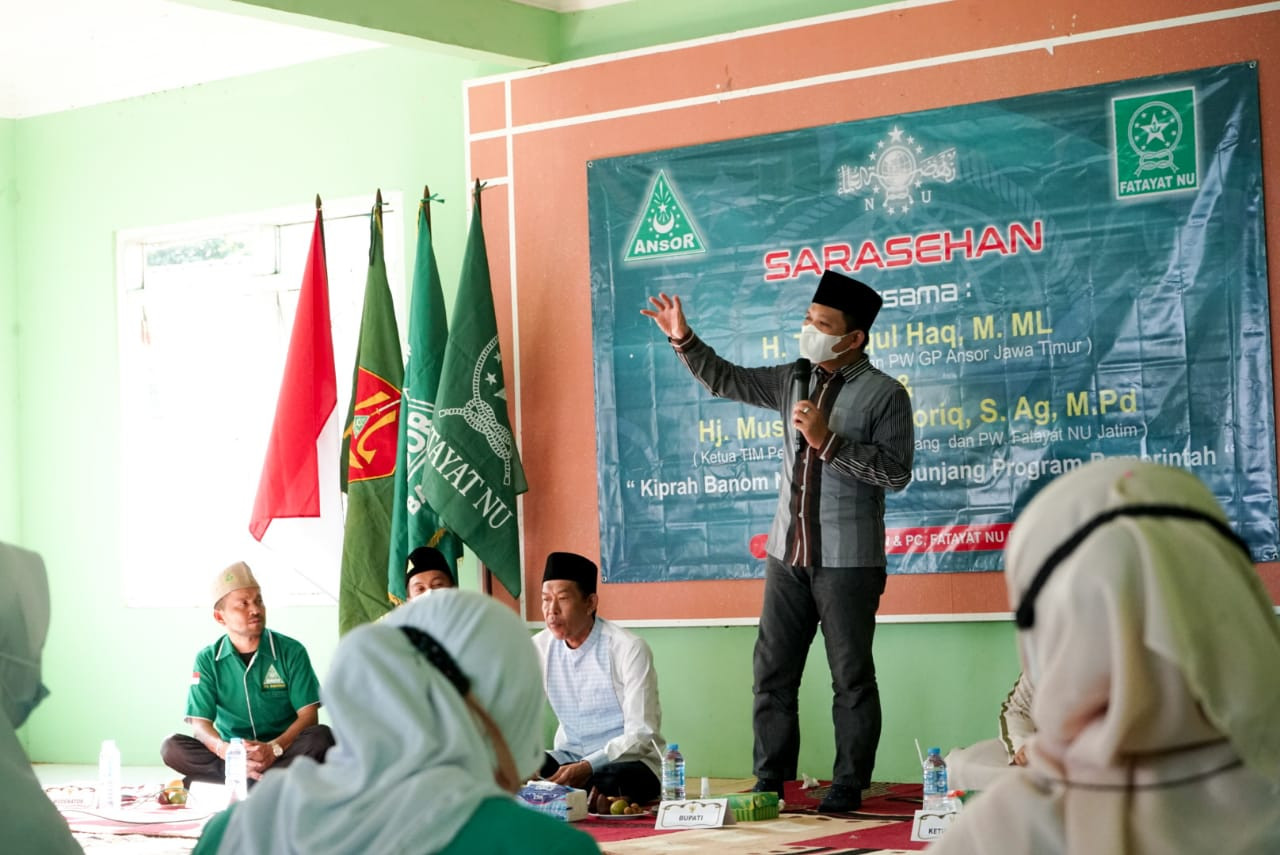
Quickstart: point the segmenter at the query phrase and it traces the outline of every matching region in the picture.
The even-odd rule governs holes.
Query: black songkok
[[[880,295],[869,286],[857,280],[828,269],[824,271],[811,302],[835,308],[849,315],[854,320],[850,330],[860,329],[868,333],[881,307],[883,301]]]
[[[568,552],[551,552],[547,558],[542,581],[569,580],[576,582],[583,595],[587,596],[596,593],[598,569],[595,563],[580,555]]]
[[[415,548],[407,557],[407,568],[405,574],[405,583],[407,588],[409,581],[413,576],[426,571],[435,570],[442,572],[451,579],[452,584],[456,585],[457,581],[444,555],[437,549],[427,546]]]

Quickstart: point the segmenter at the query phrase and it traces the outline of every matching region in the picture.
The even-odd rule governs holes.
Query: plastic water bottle
[[[247,751],[241,738],[232,738],[229,742],[225,757],[225,781],[230,803],[245,800],[248,794],[247,783]]]
[[[671,743],[663,758],[662,767],[662,796],[663,800],[683,801],[686,797],[685,774],[685,762],[677,743]]]
[[[945,807],[947,799],[948,785],[947,767],[940,753],[940,748],[934,747],[929,749],[923,768],[923,806],[925,810],[941,810]]]
[[[97,792],[97,807],[101,810],[118,810],[121,806],[121,755],[114,740],[103,740],[99,756],[99,772]]]

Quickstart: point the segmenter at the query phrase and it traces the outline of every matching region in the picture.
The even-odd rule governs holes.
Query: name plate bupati
[[[712,828],[732,824],[736,822],[727,798],[712,798],[680,801],[664,801],[659,804],[655,828],[663,829]]]

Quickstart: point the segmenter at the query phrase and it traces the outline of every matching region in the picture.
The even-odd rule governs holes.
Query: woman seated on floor
[[[1230,528],[1212,493],[1192,473],[1119,457],[1091,463],[1056,479],[1031,501],[1014,526],[1006,550],[1006,578],[1017,612],[1021,658],[1036,687],[1032,707],[1037,733],[1028,743],[1028,767],[1003,776],[966,806],[932,850],[938,853],[1280,853],[1280,678],[1280,625],[1246,548]]]
[[[321,693],[337,742],[322,766],[303,758],[283,772],[268,771],[247,800],[212,818],[194,853],[404,853],[599,853],[593,839],[563,822],[517,803],[512,795],[541,764],[544,699],[540,669],[528,632],[514,612],[480,593],[444,589],[400,607],[382,621],[354,629],[341,640]]]

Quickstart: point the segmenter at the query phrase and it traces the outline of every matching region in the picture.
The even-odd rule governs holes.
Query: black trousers
[[[161,743],[161,758],[165,765],[183,775],[184,785],[189,787],[192,781],[212,782],[221,784],[225,782],[225,762],[205,747],[199,740],[184,734],[173,734]],[[334,746],[334,739],[328,725],[316,725],[303,730],[285,752],[273,762],[271,768],[286,767],[297,757],[308,756],[322,763],[330,747]],[[252,785],[256,782],[251,778],[248,784]]]
[[[592,776],[583,787],[589,792],[593,786],[602,794],[614,796],[624,795],[636,802],[642,804],[660,798],[661,783],[647,765],[640,761],[622,761],[606,764],[593,771]],[[548,753],[539,772],[540,777],[550,778],[562,765]]]
[[[753,688],[754,774],[759,778],[790,780],[796,779],[799,748],[798,692],[807,655],[817,628],[821,626],[833,683],[832,717],[835,731],[836,754],[832,782],[862,789],[870,784],[881,728],[881,709],[872,650],[876,611],[887,580],[884,567],[825,568],[792,566],[769,556],[766,563],[766,586],[753,662]]]

